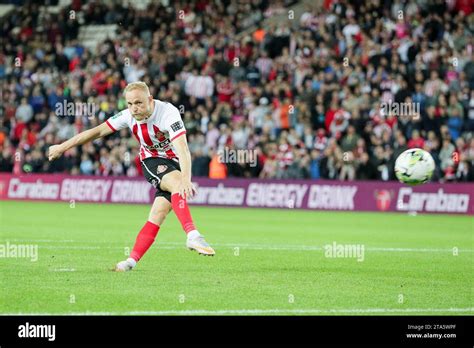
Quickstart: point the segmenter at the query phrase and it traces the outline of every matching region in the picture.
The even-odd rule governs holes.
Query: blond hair
[[[148,96],[150,96],[150,93],[149,88],[146,83],[141,81],[136,81],[138,82],[133,82],[128,84],[125,88],[123,94],[125,95],[127,92],[138,89],[143,91],[147,93]]]

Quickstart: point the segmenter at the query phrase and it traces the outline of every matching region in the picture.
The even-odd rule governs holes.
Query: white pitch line
[[[75,272],[75,269],[73,268],[61,268],[57,269],[53,269],[49,271],[56,272]]]
[[[252,250],[271,250],[294,251],[319,251],[324,250],[324,247],[319,246],[297,245],[291,245],[251,244],[213,243],[212,246],[226,248],[238,248]],[[105,243],[109,244],[108,246],[72,245],[67,245],[63,246],[59,245],[39,245],[39,248],[44,249],[68,249],[87,250],[110,249],[122,249],[126,247],[131,247],[125,242],[120,246],[111,246],[109,242],[98,242],[94,241],[94,244],[101,243]],[[428,248],[402,248],[380,247],[367,247],[364,249],[368,251],[383,252],[441,252],[452,253],[454,249]],[[180,242],[158,242],[154,246],[153,248],[171,250],[185,248],[184,243]],[[9,239],[4,241],[0,241],[0,243],[11,242],[13,241],[34,243],[35,242],[47,242],[51,243],[70,242],[75,242],[80,243],[80,241],[68,240],[44,240],[40,239],[36,240],[32,239]],[[474,252],[474,249],[458,249],[458,252],[466,252],[470,253]]]
[[[15,242],[21,242],[38,243],[46,242],[44,243],[48,243],[67,242],[65,243],[74,242],[78,242],[74,240],[60,240],[42,239],[24,239],[12,238],[8,238],[4,241]]]
[[[441,312],[458,313],[474,312],[474,308],[406,308],[402,309],[386,308],[368,308],[366,309],[248,309],[226,310],[185,310],[151,311],[135,311],[113,312],[93,312],[89,311],[83,312],[57,313],[0,313],[1,316],[22,316],[29,315],[33,316],[54,315],[64,316],[73,315],[77,316],[88,315],[94,316],[109,315],[109,316],[116,315],[237,315],[288,314],[369,314],[392,313],[437,313]]]
[[[250,245],[246,246],[238,245],[231,246],[216,244],[211,245],[216,248],[222,247],[227,249],[238,248],[242,250],[263,250],[286,251],[321,251],[325,248],[314,246],[262,246]],[[369,247],[364,250],[375,252],[415,252],[438,253],[452,253],[453,249],[440,249],[418,248],[391,248],[375,247],[373,248]],[[75,250],[90,250],[113,249],[120,250],[131,246],[88,246],[90,245],[79,246],[75,245],[67,246],[40,245],[39,249],[50,249],[54,250],[58,249]],[[155,249],[170,250],[181,249],[185,248],[184,244],[180,243],[176,246],[168,245],[164,243],[162,244],[158,243],[154,248]],[[457,253],[461,253],[465,252],[470,253],[474,252],[474,249],[459,249]]]

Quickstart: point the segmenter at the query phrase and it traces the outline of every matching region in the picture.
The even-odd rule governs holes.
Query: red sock
[[[181,224],[183,229],[187,235],[191,231],[196,229],[191,216],[189,208],[185,199],[184,199],[178,194],[180,193],[176,193],[171,195],[171,199],[172,207],[175,213]]]
[[[135,244],[132,251],[130,255],[131,258],[138,262],[146,252],[153,243],[160,227],[149,221],[144,225],[137,236]]]

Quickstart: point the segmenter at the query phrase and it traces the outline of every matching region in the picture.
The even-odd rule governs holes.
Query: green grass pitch
[[[322,212],[232,208],[190,207],[197,227],[216,250],[215,257],[201,256],[185,248],[185,235],[172,212],[165,221],[154,244],[132,272],[118,273],[110,271],[117,262],[126,258],[125,253],[132,248],[137,233],[147,219],[149,207],[144,205],[88,204],[50,203],[2,201],[0,205],[0,245],[38,245],[38,260],[2,256],[0,260],[0,314],[100,314],[123,315],[385,315],[473,315],[474,311],[472,298],[473,280],[473,218],[469,216],[416,215],[385,213]],[[364,257],[362,261],[349,257],[327,257],[324,245],[335,243],[339,245],[355,244],[364,246]]]

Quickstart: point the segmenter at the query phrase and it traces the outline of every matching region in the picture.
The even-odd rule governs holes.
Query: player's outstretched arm
[[[76,135],[70,139],[58,145],[53,145],[49,147],[48,154],[49,161],[52,161],[60,157],[64,152],[73,147],[84,144],[95,139],[106,136],[114,132],[105,122],[100,125],[88,130],[82,132]]]

